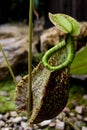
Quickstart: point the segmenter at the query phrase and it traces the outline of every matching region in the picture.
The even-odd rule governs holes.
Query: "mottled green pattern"
[[[56,71],[52,72],[44,67],[41,62],[37,67],[37,71],[39,74],[40,70],[42,72],[40,77],[38,77],[36,71],[33,74],[34,78],[35,76],[37,80],[34,80],[34,82],[32,82],[32,86],[33,104],[32,114],[31,116],[29,124],[40,122],[47,119],[50,119],[58,115],[62,110],[65,106],[67,102],[68,96],[69,77],[69,73],[68,68],[66,68],[60,71]],[[15,103],[17,107],[18,112],[27,112],[27,92],[28,80],[28,76],[25,76],[19,83],[17,86],[16,93]]]
[[[35,119],[34,123],[37,123],[42,121],[45,120],[53,118],[56,116],[62,111],[66,104],[67,103],[69,91],[68,92],[69,82],[69,75],[67,67],[66,69],[65,69],[61,71],[56,71],[51,73],[48,81],[46,87],[45,85],[45,90],[44,88],[45,92],[43,98],[43,103],[39,112]]]

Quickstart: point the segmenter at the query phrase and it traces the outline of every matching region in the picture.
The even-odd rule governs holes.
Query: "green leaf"
[[[70,16],[69,16],[65,14],[61,14],[64,15],[65,18],[70,22],[72,26],[72,30],[71,34],[72,36],[76,36],[80,34],[80,23],[75,19]]]
[[[71,66],[71,72],[70,70],[71,74],[77,74],[82,75],[83,74],[87,74],[87,45],[86,47],[82,48],[76,55],[74,60]]]
[[[78,21],[70,16],[65,14],[58,14],[60,13],[56,14],[49,13],[49,18],[52,23],[62,31],[66,33],[70,33],[72,36],[76,36],[79,35],[80,31],[80,25]]]
[[[66,33],[71,33],[72,29],[71,21],[69,22],[70,21],[66,18],[65,17],[63,14],[55,14],[49,13],[49,18],[52,23],[62,31]]]

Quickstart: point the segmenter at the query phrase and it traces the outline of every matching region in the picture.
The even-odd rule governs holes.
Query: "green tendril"
[[[66,67],[73,61],[74,57],[74,46],[72,42],[72,38],[70,35],[67,41],[67,45],[64,40],[57,45],[52,48],[51,49],[47,51],[47,53],[43,56],[42,61],[45,67],[47,67],[49,69],[55,71],[53,70],[58,70],[62,69]],[[63,48],[63,47],[67,47],[66,48],[68,55],[66,60],[61,64],[57,66],[53,66],[48,63],[49,58],[59,50]]]

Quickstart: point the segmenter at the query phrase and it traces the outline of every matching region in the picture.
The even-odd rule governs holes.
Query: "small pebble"
[[[82,129],[83,130],[87,130],[87,127],[83,126]]]
[[[9,101],[12,99],[9,97],[6,98],[8,102]]]
[[[75,111],[80,114],[84,113],[83,112],[83,106],[76,106]]]
[[[14,117],[18,116],[17,115],[16,111],[11,111],[10,114],[10,116]]]
[[[19,130],[20,129],[20,125],[14,124],[13,128],[14,126],[14,130]]]
[[[86,118],[85,116],[84,121],[87,122],[87,117]]]
[[[21,125],[24,129],[25,128],[27,127],[27,123],[22,121],[21,120]]]
[[[3,128],[0,130],[14,130],[10,127],[5,127],[7,128]]]
[[[0,127],[1,127],[5,126],[5,122],[1,120],[0,121]]]
[[[71,112],[70,111],[70,115],[69,113],[70,117],[75,117],[75,113]]]
[[[82,97],[84,98],[82,99],[87,100],[87,94]]]
[[[13,119],[13,123],[20,123],[18,122],[22,121],[22,117],[17,117]]]
[[[76,115],[76,116],[78,120],[83,120],[83,117],[79,114]]]
[[[0,120],[3,119],[3,115],[1,113],[0,116]]]
[[[10,117],[10,113],[8,111],[4,116],[5,121],[6,120]]]
[[[16,81],[18,82],[23,78],[19,75],[17,76],[16,77]]]
[[[51,122],[51,120],[46,120],[40,123],[40,125],[41,127],[49,125]]]
[[[27,121],[27,117],[25,116],[23,116],[22,119],[23,121]]]
[[[39,129],[32,129],[31,127],[26,127],[25,129],[22,129],[22,130],[39,130]],[[41,130],[41,129],[40,129]]]
[[[13,119],[15,118],[11,117],[9,118],[11,119],[6,120],[6,124],[7,122],[8,124],[13,122]]]
[[[67,107],[65,107],[63,111],[64,112],[69,114],[70,113],[70,109]]]
[[[65,124],[64,122],[60,121],[56,123],[56,130],[64,130]]]
[[[49,125],[49,127],[55,127],[56,123],[55,122],[51,122]]]
[[[33,126],[34,130],[38,130],[39,129],[38,125],[34,124]]]
[[[78,128],[80,129],[82,126],[82,122],[80,121],[76,121],[74,125]]]
[[[0,94],[2,96],[6,96],[7,98],[8,94],[6,91],[1,91]]]

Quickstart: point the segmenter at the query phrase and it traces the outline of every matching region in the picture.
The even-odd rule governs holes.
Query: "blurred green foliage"
[[[13,79],[8,78],[8,79],[1,81],[0,82],[0,112],[3,113],[10,110],[14,110],[15,109],[14,100],[14,92],[15,86],[12,80]],[[4,94],[7,93],[6,95]]]
[[[86,92],[86,87],[82,85],[77,84],[79,85],[75,85],[75,83],[70,85],[69,97],[67,105],[70,109],[71,111],[75,111],[75,109],[73,108],[75,108],[74,104],[77,104],[78,106],[82,105],[81,106],[85,105],[83,106],[87,106],[87,100],[84,99],[83,96]]]
[[[84,47],[77,53],[71,66],[71,74],[79,74],[77,75],[87,74],[87,46],[85,47]]]

